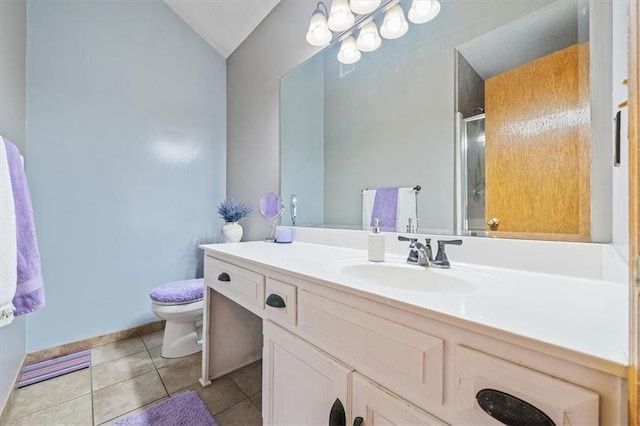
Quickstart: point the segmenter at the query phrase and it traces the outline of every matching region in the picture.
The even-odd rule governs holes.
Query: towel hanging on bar
[[[362,229],[367,230],[371,229],[374,219],[378,218],[381,230],[388,232],[404,232],[409,222],[409,218],[417,218],[417,207],[416,196],[421,187],[418,186],[414,187],[365,189],[362,192]]]

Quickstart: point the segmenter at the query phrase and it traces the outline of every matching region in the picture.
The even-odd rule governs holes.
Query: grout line
[[[168,389],[159,371],[159,369],[152,357],[149,349],[147,347],[147,351],[149,355],[149,356],[152,360],[152,365],[154,366],[156,374],[157,374],[160,380],[165,391],[167,397],[171,397],[170,392],[169,394]]]
[[[51,409],[55,408],[59,406],[70,402],[87,396],[87,395],[91,395],[91,393],[85,393],[87,394],[80,395],[73,398],[48,407],[31,412],[28,413],[19,417],[12,417],[6,420],[8,421],[8,425],[13,421],[19,420],[42,412]]]
[[[94,426],[99,426],[104,425],[116,419],[127,415],[132,413],[137,410],[141,409],[142,407],[149,406],[154,405],[160,401],[164,398],[168,397],[164,396],[160,398],[143,405],[143,406],[138,407],[133,409],[129,411],[118,415],[103,422],[98,425]]]
[[[91,355],[90,358],[90,363],[89,367],[90,373],[90,385],[91,405],[91,421],[92,425],[95,425],[95,418],[94,405],[93,401],[94,401],[93,380],[93,366],[91,363]]]

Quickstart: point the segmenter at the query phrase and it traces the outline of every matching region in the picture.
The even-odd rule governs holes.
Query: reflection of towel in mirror
[[[4,144],[0,143],[0,232],[1,236],[0,241],[0,326],[6,325],[12,322],[14,306],[12,302],[16,290],[17,276],[17,258],[16,227],[15,208],[8,161],[7,154]]]
[[[406,187],[402,188],[392,188],[366,189],[362,191],[362,225],[364,230],[371,230],[375,218],[378,218],[381,230],[389,232],[404,232],[408,223],[409,218],[413,218],[417,217],[416,197],[415,190],[411,187]]]
[[[15,208],[17,255],[17,285],[13,303],[15,307],[14,315],[21,315],[32,312],[44,306],[45,302],[43,283],[41,272],[40,256],[37,244],[30,194],[24,169],[19,151],[15,145],[4,138],[4,144],[6,148]]]

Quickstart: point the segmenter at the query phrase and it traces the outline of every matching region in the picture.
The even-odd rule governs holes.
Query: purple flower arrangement
[[[245,205],[245,204],[227,200],[223,200],[218,206],[217,210],[219,217],[228,222],[236,222],[245,217],[249,215],[252,211],[252,209]]]

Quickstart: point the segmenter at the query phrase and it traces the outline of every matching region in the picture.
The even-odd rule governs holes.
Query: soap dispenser
[[[374,262],[383,262],[385,259],[385,235],[380,232],[379,219],[375,217],[374,221],[374,225],[372,233],[368,237],[368,260]]]

